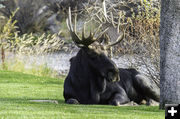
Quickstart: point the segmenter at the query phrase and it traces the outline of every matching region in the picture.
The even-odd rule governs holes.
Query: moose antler
[[[67,26],[70,32],[72,39],[78,47],[87,47],[94,42],[100,39],[104,33],[109,29],[107,28],[99,34],[96,38],[94,37],[99,30],[102,26],[102,25],[99,26],[97,30],[93,33],[90,31],[90,35],[86,38],[85,37],[85,24],[86,24],[85,22],[83,27],[82,34],[82,39],[77,35],[76,30],[76,14],[75,17],[74,29],[73,30],[71,15],[71,9],[69,6],[69,14],[67,20],[66,19]],[[110,44],[106,45],[106,47],[109,47],[117,44],[123,40],[124,38],[124,33],[120,36],[119,36],[115,42]]]
[[[110,47],[116,45],[122,41],[124,39],[125,35],[125,30],[122,34],[122,35],[119,36],[115,42],[107,44],[106,47]],[[109,39],[109,41],[110,41],[110,40]]]
[[[94,37],[97,32],[97,30],[98,32],[101,26],[93,33],[90,31],[90,35],[86,38],[85,37],[85,24],[84,24],[82,32],[82,39],[79,39],[81,38],[77,35],[76,30],[76,15],[75,18],[74,30],[72,26],[71,13],[71,9],[69,6],[69,16],[67,20],[66,19],[68,29],[69,29],[72,39],[78,47],[87,47],[94,42],[100,38],[101,38],[101,36],[108,30],[106,29],[102,32],[99,34],[97,38]]]

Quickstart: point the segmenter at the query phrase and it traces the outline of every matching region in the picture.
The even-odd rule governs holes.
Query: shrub
[[[41,34],[32,34],[34,33],[19,35],[17,30],[16,29],[17,27],[15,26],[16,22],[17,21],[12,21],[13,16],[16,14],[16,10],[11,17],[9,19],[2,27],[0,33],[0,42],[1,60],[0,68],[6,70],[16,70],[24,72],[25,71],[24,64],[20,62],[16,62],[13,69],[11,62],[8,63],[5,59],[6,54],[8,51],[22,54],[23,53],[27,55],[30,54],[40,54],[44,53],[55,52],[63,49],[64,42],[58,35],[62,33],[60,31],[59,34],[45,34],[47,33]],[[51,74],[52,70],[51,70],[44,65],[36,67],[39,69],[33,70],[38,73],[40,73],[36,75],[43,75],[47,74],[47,75]]]
[[[34,34],[30,33],[32,34],[24,34],[21,36],[16,35],[14,38],[16,42],[14,44],[14,48],[13,50],[19,53],[30,54],[38,54],[54,52],[59,51],[63,48],[64,42],[58,35],[59,34],[50,35],[52,34],[45,34],[45,33],[40,35]]]

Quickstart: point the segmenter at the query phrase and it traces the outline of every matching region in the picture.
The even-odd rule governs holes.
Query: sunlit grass
[[[100,119],[139,119],[164,119],[164,111],[160,111],[158,107],[145,106],[123,107],[118,107],[106,105],[68,105],[64,103],[63,94],[63,81],[62,79],[42,77],[7,71],[0,71],[0,118],[11,119],[46,119]],[[33,99],[40,100],[40,99],[45,100],[57,100],[60,104],[50,103],[43,103],[29,102]]]

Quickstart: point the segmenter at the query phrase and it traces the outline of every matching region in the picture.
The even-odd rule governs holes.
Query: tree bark
[[[167,104],[180,104],[180,0],[161,0],[161,13],[160,32],[160,109],[164,109],[166,103]]]

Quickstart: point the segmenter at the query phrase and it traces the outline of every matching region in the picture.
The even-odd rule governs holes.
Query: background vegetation
[[[106,35],[110,38],[112,42],[125,30],[126,38],[119,44],[113,48],[113,55],[116,56],[130,55],[134,57],[139,62],[133,62],[130,59],[131,65],[128,67],[133,67],[142,71],[149,76],[159,85],[159,29],[160,7],[159,0],[139,0],[135,1],[131,0],[125,1],[114,0],[106,1],[107,16],[105,18],[102,8],[102,4],[100,1],[90,0],[84,0],[86,1],[78,0],[79,1],[71,0],[38,0],[40,1],[32,0],[1,0],[0,2],[1,6],[0,11],[0,42],[1,50],[7,52],[11,52],[23,54],[40,54],[57,52],[62,51],[72,51],[75,45],[71,42],[69,33],[66,24],[65,20],[67,17],[67,10],[69,6],[72,8],[72,14],[78,14],[77,25],[77,29],[79,33],[81,33],[82,25],[85,21],[88,22],[87,27],[87,32],[95,28],[100,25],[103,25],[102,30],[108,27],[110,27]],[[1,58],[2,62],[5,62],[5,53],[1,52],[2,56]],[[141,70],[142,67],[147,70]],[[102,39],[106,39],[106,37],[102,37]]]

